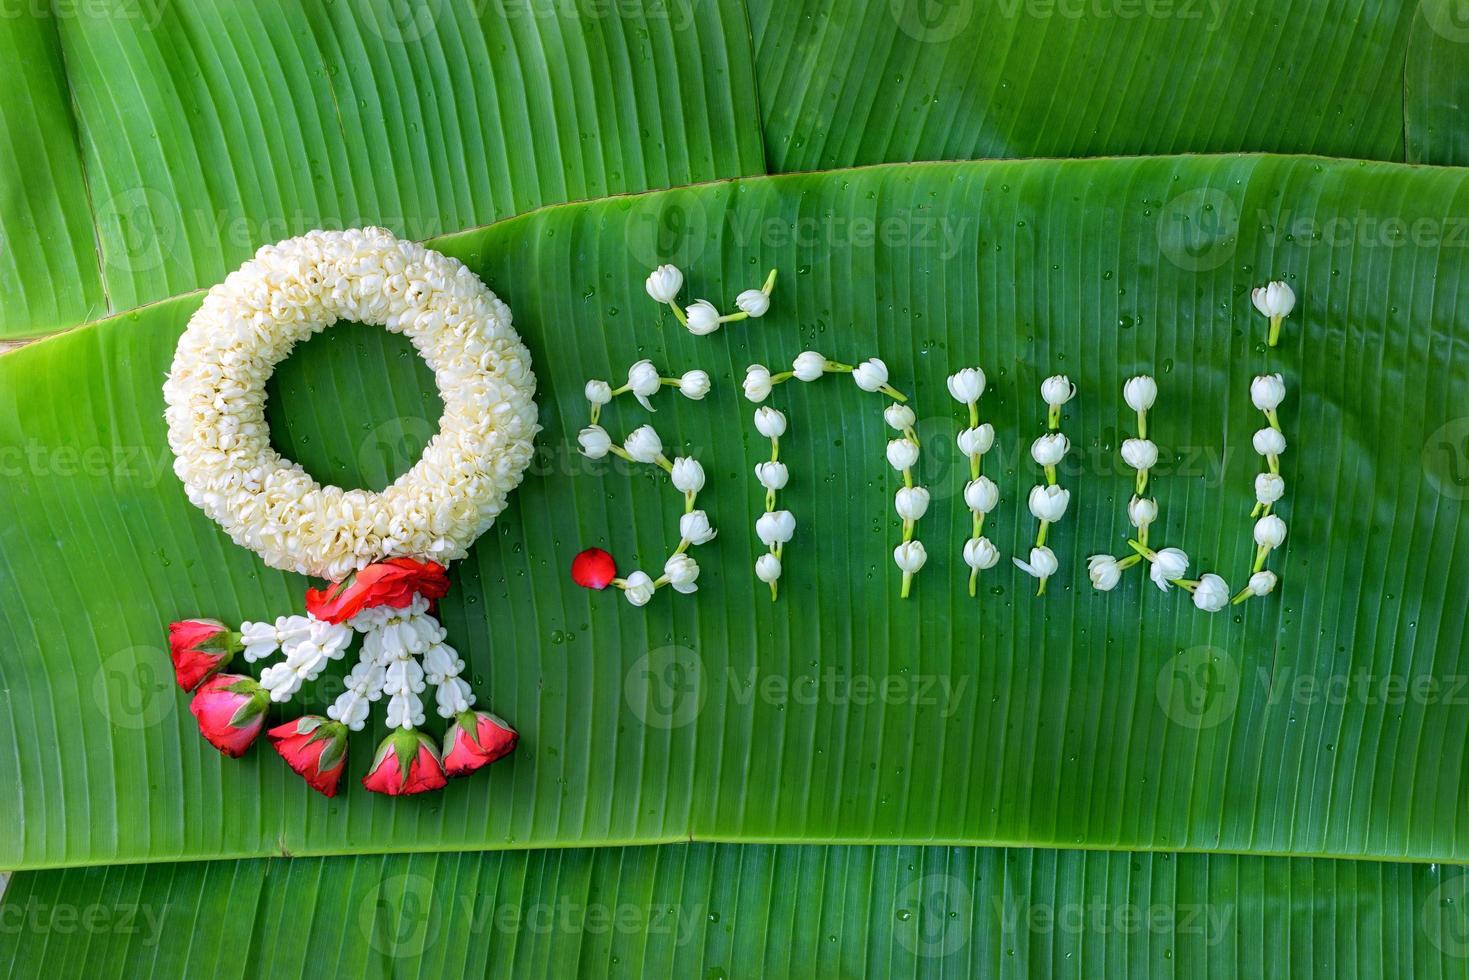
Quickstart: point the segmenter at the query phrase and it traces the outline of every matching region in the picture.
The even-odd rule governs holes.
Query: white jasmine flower
[[[1135,528],[1144,529],[1156,521],[1158,514],[1158,506],[1156,500],[1149,498],[1141,498],[1137,496],[1133,496],[1128,506],[1128,513],[1130,522]]]
[[[1064,374],[1048,377],[1041,385],[1041,394],[1044,401],[1051,407],[1058,407],[1070,401],[1076,395],[1076,388]]]
[[[713,539],[718,533],[712,527],[705,511],[701,510],[693,510],[681,516],[679,524],[681,538],[693,545],[702,545]]]
[[[659,373],[650,360],[644,359],[636,362],[629,368],[627,386],[646,410],[653,410],[648,397],[658,391],[661,384]]]
[[[857,365],[852,372],[854,381],[863,391],[876,392],[888,383],[888,369],[883,360],[873,357]]]
[[[998,502],[999,493],[997,485],[987,476],[981,476],[966,483],[964,494],[965,503],[971,511],[983,515],[993,511]]]
[[[589,458],[598,459],[605,457],[611,448],[611,439],[607,432],[599,425],[590,425],[579,431],[578,440],[581,452]]]
[[[1109,555],[1093,555],[1088,560],[1088,573],[1092,586],[1099,591],[1111,591],[1119,584],[1121,577],[1121,571],[1117,559]]]
[[[990,569],[997,564],[1000,556],[998,550],[985,536],[967,539],[963,551],[963,559],[970,568],[977,571]]]
[[[985,373],[980,368],[965,368],[948,377],[947,386],[952,398],[965,405],[972,405],[980,399],[986,387]]]
[[[912,540],[900,544],[895,548],[893,553],[895,562],[901,571],[908,575],[918,572],[926,562],[927,558],[926,550],[920,541]]]
[[[1154,405],[1158,391],[1156,382],[1151,376],[1141,375],[1132,378],[1125,382],[1123,392],[1125,401],[1133,411],[1141,413],[1150,410]]]
[[[1031,548],[1028,561],[1022,561],[1019,557],[1011,558],[1016,566],[1028,574],[1038,579],[1046,579],[1056,572],[1059,567],[1059,562],[1050,548],[1044,546]]]
[[[696,401],[701,400],[710,392],[712,385],[710,377],[705,371],[696,369],[685,372],[679,379],[679,390],[686,398]]]
[[[1037,485],[1030,491],[1028,505],[1033,516],[1038,520],[1054,523],[1063,517],[1069,503],[1070,492],[1058,486],[1045,486]]]
[[[637,607],[645,606],[652,598],[656,588],[651,577],[640,569],[629,574],[624,581],[623,591],[625,596],[630,603]]]
[[[889,405],[884,412],[884,419],[890,427],[899,431],[903,431],[912,427],[916,421],[915,413],[909,406],[896,402]]]
[[[1267,569],[1253,574],[1248,582],[1248,591],[1255,596],[1262,597],[1270,594],[1276,587],[1278,580],[1275,573]]]
[[[716,308],[706,300],[700,299],[685,310],[688,331],[697,336],[703,336],[713,333],[719,329],[723,319]]]
[[[795,519],[791,512],[786,510],[778,510],[762,514],[757,520],[756,527],[757,536],[767,548],[772,548],[790,541],[793,536],[795,528]]]
[[[760,289],[747,289],[739,294],[736,299],[736,304],[738,308],[752,318],[758,318],[762,316],[768,311],[770,304],[770,297]]]
[[[978,426],[964,429],[957,435],[957,444],[961,453],[967,457],[981,456],[990,451],[994,442],[995,434],[993,426],[989,423],[985,423]]]
[[[805,382],[815,381],[825,373],[826,358],[818,352],[808,350],[798,355],[793,364],[793,374],[799,380]]]
[[[915,521],[921,519],[927,511],[930,500],[930,493],[926,488],[914,486],[901,488],[896,492],[895,503],[895,508],[899,517],[906,521]]]
[[[888,442],[886,453],[888,461],[893,468],[900,472],[911,468],[918,461],[920,449],[917,444],[904,437],[892,440]]]
[[[680,269],[670,264],[664,264],[655,269],[648,277],[645,283],[645,288],[649,296],[658,303],[669,304],[675,300],[684,282],[684,276]]]
[[[1254,539],[1259,546],[1269,549],[1279,548],[1287,537],[1287,528],[1283,520],[1272,513],[1261,518],[1256,523],[1254,529]]]
[[[1266,427],[1257,431],[1253,437],[1253,445],[1257,453],[1263,456],[1277,456],[1283,454],[1286,449],[1287,444],[1283,433],[1272,427]]]
[[[1192,598],[1195,606],[1204,612],[1218,612],[1228,605],[1231,597],[1229,587],[1225,580],[1216,574],[1206,573],[1199,580],[1194,590]]]
[[[1187,554],[1178,548],[1166,548],[1155,552],[1150,569],[1150,577],[1160,590],[1167,592],[1172,582],[1183,578],[1187,573],[1189,562]]]
[[[1137,470],[1149,470],[1157,464],[1159,452],[1157,446],[1151,440],[1135,438],[1129,438],[1122,443],[1121,454],[1124,461],[1128,465]]]
[[[593,379],[586,382],[585,389],[585,397],[590,404],[598,406],[605,405],[612,400],[612,387],[606,382],[601,380]]]
[[[696,459],[689,457],[675,457],[672,464],[671,479],[675,489],[685,494],[696,493],[702,489],[705,484],[705,474],[701,465]]]
[[[767,438],[778,439],[786,433],[787,423],[785,415],[780,411],[771,407],[761,407],[754,412],[754,423],[759,433]]]
[[[756,575],[759,580],[766,583],[773,583],[781,577],[782,571],[781,561],[773,554],[768,553],[758,557],[756,561]]]
[[[755,475],[762,486],[768,490],[779,491],[787,485],[789,475],[786,465],[779,461],[764,461],[756,465],[754,469]]]
[[[770,371],[762,365],[753,364],[747,367],[747,373],[742,385],[745,396],[750,401],[756,403],[762,402],[770,395],[773,385]]]
[[[1263,412],[1270,412],[1276,409],[1285,398],[1286,392],[1282,374],[1277,373],[1256,377],[1251,385],[1251,397],[1255,407]]]
[[[1033,442],[1030,453],[1037,464],[1044,467],[1057,465],[1069,450],[1069,441],[1065,435],[1060,433],[1049,433],[1038,438]]]
[[[1260,313],[1270,318],[1285,317],[1291,313],[1296,303],[1296,297],[1291,287],[1285,281],[1272,281],[1265,286],[1253,289],[1251,293],[1252,302]]]
[[[664,567],[664,575],[672,587],[681,594],[689,594],[697,591],[697,582],[700,572],[700,567],[692,557],[684,553],[677,553],[669,557]]]
[[[1273,473],[1261,473],[1255,477],[1255,491],[1258,503],[1265,505],[1272,505],[1283,497],[1285,490],[1285,482],[1281,475]]]
[[[626,439],[623,448],[634,461],[645,463],[655,463],[662,455],[663,447],[660,438],[651,425],[643,425],[634,430]]]

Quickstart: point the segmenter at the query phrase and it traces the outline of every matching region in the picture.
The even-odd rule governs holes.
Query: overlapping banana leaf
[[[1404,160],[1404,66],[1442,78],[1462,75],[1463,44],[1440,50],[1432,70],[1409,51],[1409,37],[1420,3],[1370,0],[1278,0],[1265,7],[1250,0],[786,0],[748,0],[770,167],[774,171],[798,171],[907,160],[1237,151],[1300,152],[1389,160]],[[1435,19],[1464,40],[1451,0],[1425,0]],[[1417,93],[1410,83],[1406,100],[1411,110]]]
[[[1451,0],[1334,3],[1327,0],[1282,0],[1264,10],[1248,0],[915,2],[880,0],[677,0],[585,5],[536,0],[489,4],[450,0],[408,5],[372,0],[334,4],[129,1],[56,10],[35,4],[0,22],[0,52],[26,73],[0,111],[0,337],[33,337],[217,281],[259,245],[311,227],[378,223],[417,238],[482,224],[544,204],[766,171],[786,171],[923,159],[1235,151],[1306,152],[1377,159],[1459,164],[1464,36]]]
[[[662,847],[230,862],[53,871],[20,877],[0,904],[0,920],[13,939],[0,959],[10,975],[165,976],[740,976],[1151,976],[1465,976],[1463,901],[1469,881],[1461,872],[1418,865],[1221,855],[887,847],[672,845]]]
[[[0,665],[0,721],[9,733],[0,865],[21,867],[236,856],[713,840],[956,842],[1464,860],[1465,620],[1464,450],[1466,177],[1461,171],[1303,158],[1246,156],[897,166],[729,183],[548,209],[442,241],[510,302],[537,364],[544,429],[538,461],[509,511],[456,569],[442,617],[485,702],[524,733],[515,757],[432,798],[388,801],[351,787],[335,801],[315,796],[267,750],[225,761],[199,738],[167,671],[162,627],[177,616],[266,617],[300,607],[303,580],[265,570],[188,504],[168,468],[158,386],[197,297],[182,297],[0,358],[0,450],[9,481],[0,509],[0,627],[12,642]],[[1251,559],[1253,374],[1284,372],[1288,542],[1271,562],[1283,575],[1278,595],[1212,617],[1132,574],[1114,594],[1093,594],[1082,566],[1092,552],[1126,553],[1128,473],[1115,454],[1128,429],[1119,384],[1138,370],[1158,376],[1160,540],[1240,586]],[[272,388],[273,430],[282,449],[324,479],[379,486],[414,459],[438,410],[415,356],[383,332],[344,325],[287,361]],[[936,499],[918,529],[932,556],[908,602],[897,600],[895,477],[883,461],[882,401],[840,378],[779,388],[770,402],[790,413],[788,506],[799,520],[778,604],[754,578],[755,460],[767,450],[737,389],[747,363],[784,364],[808,346],[847,361],[880,354],[914,402],[926,450],[918,473]],[[701,457],[711,478],[702,499],[720,529],[693,598],[663,592],[645,609],[570,584],[566,564],[583,546],[606,545],[624,567],[658,568],[677,540],[675,494],[649,473],[576,455],[587,377],[617,378],[639,356],[667,371],[709,369],[717,388],[698,405],[664,392],[654,415],[620,402],[606,416],[614,434],[653,420],[669,448]],[[991,374],[982,410],[999,431],[991,468],[1004,496],[989,532],[1007,554],[1024,552],[1035,528],[1021,501],[1038,475],[1024,450],[1043,423],[1039,378],[1065,370],[1081,388],[1066,412],[1072,509],[1051,538],[1064,564],[1043,600],[1006,559],[971,600],[958,552],[968,528],[945,374],[976,362]],[[728,301],[774,266],[784,273],[768,317],[695,339],[645,297],[641,278],[663,257],[691,271],[686,295]],[[1267,353],[1247,289],[1271,276],[1289,279],[1302,299],[1279,350]],[[361,772],[376,732],[353,739],[353,772]]]
[[[545,204],[765,171],[757,116],[744,109],[755,83],[745,13],[739,0],[675,0],[603,9],[543,0],[490,4],[442,0],[404,5],[377,0],[332,3],[130,0],[117,4],[24,5],[0,20],[0,54],[23,71],[0,108],[0,337],[36,335],[215,283],[263,244],[314,228],[378,224],[417,239],[482,224]]]

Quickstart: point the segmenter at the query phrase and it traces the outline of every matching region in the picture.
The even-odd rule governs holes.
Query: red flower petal
[[[306,604],[309,613],[318,619],[333,623],[343,623],[365,609],[384,605],[399,608],[409,605],[417,594],[432,602],[445,595],[449,587],[446,567],[435,562],[399,557],[369,565],[341,582],[334,583],[324,590],[307,589]]]
[[[488,712],[472,711],[460,715],[446,735],[443,763],[446,774],[451,777],[467,775],[510,754],[518,743],[518,733],[502,720]]]
[[[609,553],[599,548],[590,548],[578,554],[573,560],[571,568],[571,577],[576,584],[589,589],[601,590],[606,588],[616,576],[615,562]]]

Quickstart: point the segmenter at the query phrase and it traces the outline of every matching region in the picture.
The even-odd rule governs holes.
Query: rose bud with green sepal
[[[455,777],[469,774],[510,754],[518,744],[518,733],[497,716],[484,711],[468,711],[459,714],[445,737],[444,767],[448,776]]]
[[[363,786],[371,791],[393,796],[413,794],[441,789],[446,785],[446,779],[437,746],[429,736],[412,729],[400,729],[388,735],[379,745],[370,771],[362,780]]]
[[[345,725],[319,716],[306,716],[269,729],[267,735],[275,749],[295,772],[303,777],[311,788],[328,797],[336,795],[347,757],[347,730]]]
[[[171,659],[179,686],[186,691],[194,691],[200,684],[223,669],[241,649],[240,634],[230,630],[221,622],[205,619],[193,619],[169,624],[169,643]]]
[[[201,685],[190,704],[190,711],[195,716],[204,737],[224,754],[233,757],[240,757],[260,733],[269,703],[269,694],[254,679],[244,675],[218,674]]]

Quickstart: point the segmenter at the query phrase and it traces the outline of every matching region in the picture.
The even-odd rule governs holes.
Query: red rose
[[[214,620],[195,619],[171,623],[169,627],[169,644],[171,657],[178,684],[186,691],[193,691],[205,680],[225,667],[240,648],[238,634],[230,631],[221,623]]]
[[[615,562],[609,553],[599,548],[591,548],[580,553],[574,557],[571,568],[571,576],[575,584],[591,589],[601,590],[606,588],[616,576]]]
[[[345,725],[317,716],[305,716],[270,729],[267,733],[274,747],[296,773],[304,777],[311,787],[329,798],[336,795],[340,778],[344,770],[347,754],[347,733]]]
[[[518,743],[518,734],[501,719],[489,713],[480,711],[467,711],[460,714],[445,736],[444,767],[447,775],[453,777],[469,774],[511,753]]]
[[[190,702],[190,711],[197,719],[201,732],[208,741],[227,756],[240,757],[258,735],[264,723],[269,701],[268,693],[253,679],[244,675],[220,674],[206,681]]]
[[[368,790],[393,796],[413,794],[441,789],[447,784],[439,754],[431,738],[418,731],[400,729],[387,736],[379,746],[369,773],[363,778],[362,783]]]
[[[408,606],[417,594],[432,602],[448,593],[449,584],[445,567],[435,562],[399,557],[372,564],[324,590],[308,589],[306,595],[307,611],[318,619],[335,624],[344,622],[363,610],[384,605],[399,608]]]

